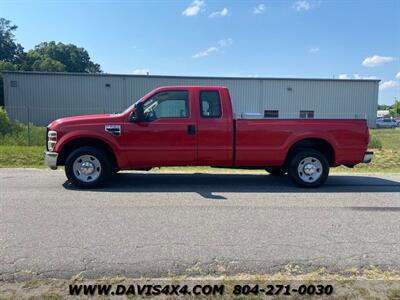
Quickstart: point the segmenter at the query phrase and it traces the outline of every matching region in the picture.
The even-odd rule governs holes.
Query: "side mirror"
[[[129,121],[131,122],[140,121],[145,121],[144,111],[143,107],[143,103],[139,103],[135,105],[135,110],[132,111],[129,117]]]

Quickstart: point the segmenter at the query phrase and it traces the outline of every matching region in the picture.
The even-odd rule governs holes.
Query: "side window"
[[[264,118],[279,118],[279,111],[277,110],[265,110],[264,113]]]
[[[155,95],[150,99],[145,102],[143,106],[146,119],[150,121],[162,118],[189,118],[189,100],[188,91],[180,90],[175,91],[164,91],[159,93]]]
[[[200,91],[200,102],[201,116],[204,118],[220,118],[222,115],[221,105],[219,93],[218,91]]]
[[[300,111],[300,118],[305,119],[309,119],[314,118],[314,111]]]

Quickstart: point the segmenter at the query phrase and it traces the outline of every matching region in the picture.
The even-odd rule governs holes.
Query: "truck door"
[[[145,101],[143,105],[146,121],[131,122],[126,124],[124,131],[125,133],[124,141],[126,145],[125,149],[132,166],[143,167],[191,165],[196,164],[197,158],[196,119],[191,103],[193,96],[189,90],[181,90],[164,90],[155,94]]]
[[[228,92],[224,89],[202,88],[197,93],[199,106],[198,129],[198,165],[223,166],[231,166],[233,161],[233,125],[231,104]]]

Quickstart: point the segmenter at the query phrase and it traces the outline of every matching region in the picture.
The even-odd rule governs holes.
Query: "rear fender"
[[[335,140],[332,135],[326,133],[320,132],[321,133],[309,132],[305,132],[295,136],[287,141],[286,147],[284,147],[285,151],[285,153],[284,157],[287,158],[287,154],[288,156],[290,150],[295,144],[304,140],[311,139],[318,139],[330,144],[333,150],[333,154],[335,159],[334,164],[336,164],[336,160],[337,144]]]

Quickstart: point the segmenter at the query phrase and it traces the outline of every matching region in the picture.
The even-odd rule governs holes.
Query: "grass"
[[[4,135],[0,135],[0,145],[15,146],[40,146],[44,147],[46,138],[46,127],[41,127],[30,125],[28,130],[28,125],[17,124],[19,125],[15,125],[11,133],[8,133]]]
[[[397,129],[370,129],[370,134],[372,138],[376,138],[380,140],[382,145],[384,149],[387,149],[400,150],[400,128],[395,128]]]
[[[378,150],[380,149],[374,151],[374,156],[372,162],[368,164],[358,164],[353,169],[342,166],[330,169],[334,172],[359,173],[400,173],[400,150],[386,149]]]
[[[324,295],[322,299],[400,299],[400,273],[396,271],[384,271],[374,267],[362,269],[353,269],[337,274],[327,272],[325,268],[320,268],[313,271],[304,272],[298,267],[286,266],[282,271],[272,274],[240,274],[231,276],[223,274],[213,276],[207,275],[193,277],[189,275],[183,276],[171,276],[164,278],[142,278],[108,277],[93,279],[86,279],[82,273],[69,279],[43,279],[33,278],[29,281],[16,282],[0,281],[0,299],[72,299],[68,294],[70,284],[82,285],[87,284],[111,285],[114,291],[119,284],[124,286],[135,285],[159,284],[163,286],[168,285],[188,285],[188,292],[195,285],[224,285],[224,295],[208,296],[196,296],[192,295],[180,296],[159,296],[154,298],[163,299],[255,299],[318,299],[322,296],[300,296],[292,292],[292,295],[269,296],[249,294],[236,296],[232,293],[236,285],[248,285],[253,287],[257,284],[263,289],[269,284],[276,285],[280,284],[285,285],[289,284],[293,288],[302,285],[333,285],[333,292],[330,296]],[[93,296],[89,297],[81,295],[72,297],[76,299],[109,299],[109,297]],[[125,299],[142,299],[143,296],[128,295]]]
[[[40,168],[45,168],[43,157],[44,150],[43,146],[17,146],[11,145],[7,146],[3,145],[0,145],[0,167],[6,168],[9,167]]]
[[[0,167],[18,167],[45,168],[43,160],[43,155],[45,140],[45,134],[46,128],[31,125],[29,129],[30,135],[28,139],[28,129],[27,125],[19,124],[12,124],[2,120],[7,126],[2,125],[4,130],[0,134]],[[371,138],[369,148],[373,150],[375,154],[371,164],[359,164],[355,168],[351,169],[344,167],[333,168],[331,172],[360,173],[400,173],[400,129],[370,129]],[[156,168],[151,171],[156,172],[186,172],[191,173],[196,172],[219,173],[266,173],[262,170],[248,170],[218,169],[207,167],[166,167],[161,169]],[[1,113],[0,111],[0,122],[1,120]]]

